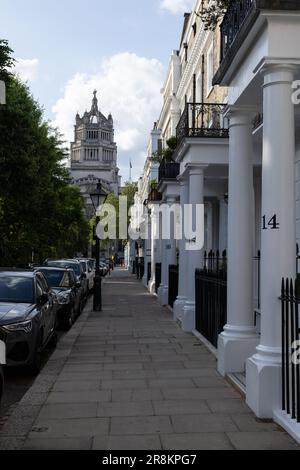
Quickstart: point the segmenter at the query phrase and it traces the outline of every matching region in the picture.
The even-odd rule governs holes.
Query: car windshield
[[[31,304],[34,302],[34,298],[33,279],[30,277],[14,276],[0,276],[0,302],[11,303],[22,303]]]
[[[86,263],[85,261],[82,261],[80,262],[83,269],[83,273],[84,271],[86,273],[87,270]]]
[[[79,263],[75,263],[64,261],[51,261],[47,263],[48,266],[57,267],[62,267],[68,269],[73,269],[73,270],[78,277],[81,273],[80,269],[80,265]]]
[[[40,272],[42,272],[46,279],[49,286],[49,287],[54,288],[69,288],[70,286],[70,281],[69,277],[68,272],[64,271],[53,270],[39,269]]]

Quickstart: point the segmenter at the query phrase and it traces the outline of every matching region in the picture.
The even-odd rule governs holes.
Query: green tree
[[[126,182],[124,186],[121,191],[121,196],[127,196],[127,214],[130,207],[134,206],[134,198],[136,193],[138,189],[137,183]],[[119,197],[112,193],[107,196],[106,204],[109,204],[113,206],[115,210],[116,216],[115,226],[111,228],[116,230],[115,231],[117,238],[119,237],[119,218],[120,212]],[[96,222],[96,217],[93,217],[90,223],[90,239],[92,242],[93,234],[93,228]],[[102,241],[104,247],[110,245],[111,240],[106,239]],[[127,238],[126,240],[121,240],[123,244],[127,242]],[[128,226],[130,221],[128,220]]]
[[[12,57],[12,53],[13,53],[12,49],[8,46],[8,41],[3,39],[0,39],[0,80],[4,80],[5,81],[10,77],[10,73],[9,71],[11,67],[12,67],[14,63],[14,59]]]
[[[67,154],[60,137],[43,119],[43,111],[33,98],[27,86],[8,73],[6,77],[7,93],[7,105],[0,107],[0,228],[1,232],[0,245],[0,265],[18,266],[28,264],[34,251],[36,261],[41,262],[46,256],[72,256],[78,251],[85,251],[88,237],[88,225],[85,219],[83,210],[84,206],[83,199],[78,190],[70,184],[69,172],[64,165]],[[5,68],[11,64],[4,51],[0,56],[4,58]],[[4,48],[1,42],[0,51]]]

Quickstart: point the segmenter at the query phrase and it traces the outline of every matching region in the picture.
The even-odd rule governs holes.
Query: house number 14
[[[267,229],[278,230],[280,227],[280,225],[277,220],[277,216],[276,214],[268,221],[266,220],[268,220],[267,216],[263,216],[263,230],[269,230]]]

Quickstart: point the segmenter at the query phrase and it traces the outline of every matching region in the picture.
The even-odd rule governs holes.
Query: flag
[[[132,169],[133,168],[131,159],[130,161],[130,169]]]

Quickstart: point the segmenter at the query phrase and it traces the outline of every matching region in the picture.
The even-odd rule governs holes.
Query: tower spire
[[[97,90],[94,90],[93,94],[94,96],[92,101],[92,105],[91,112],[94,116],[95,115],[98,113],[98,103],[97,94]]]

